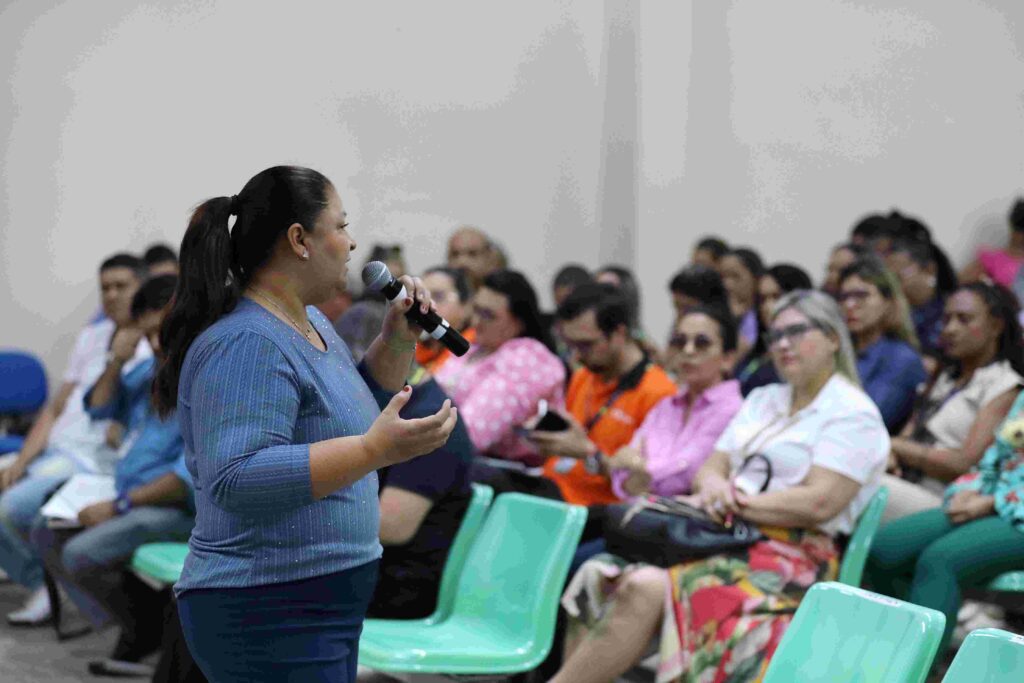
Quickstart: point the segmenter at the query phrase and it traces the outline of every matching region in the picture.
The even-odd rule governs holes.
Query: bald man
[[[500,267],[496,255],[493,243],[489,237],[480,229],[472,226],[461,226],[455,230],[450,237],[448,244],[447,265],[452,268],[461,269],[465,272],[474,290],[478,288],[484,277]]]

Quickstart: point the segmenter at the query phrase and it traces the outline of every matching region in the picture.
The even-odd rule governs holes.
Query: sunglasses
[[[684,333],[680,333],[673,336],[668,343],[670,347],[677,350],[683,350],[687,348],[692,341],[693,345],[698,352],[704,352],[711,348],[715,343],[713,339],[704,334],[698,334],[691,337]]]
[[[788,340],[792,343],[796,342],[807,333],[815,329],[821,329],[817,325],[806,323],[800,323],[776,329],[771,330],[764,335],[765,345],[770,348],[776,347],[784,340]]]

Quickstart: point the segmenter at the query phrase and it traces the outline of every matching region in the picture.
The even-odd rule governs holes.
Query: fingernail
[[[409,385],[405,385],[403,389],[403,392],[407,392],[406,393],[411,391],[411,387]]]
[[[409,297],[408,296],[405,300],[405,304],[407,305],[411,305],[413,301],[413,299]]]

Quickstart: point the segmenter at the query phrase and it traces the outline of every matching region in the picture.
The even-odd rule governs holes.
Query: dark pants
[[[359,638],[368,605],[377,581],[378,561],[325,576],[280,584],[243,588],[188,590],[177,598],[180,619],[189,651],[207,678],[218,683],[250,682],[283,683],[353,683],[356,679]]]

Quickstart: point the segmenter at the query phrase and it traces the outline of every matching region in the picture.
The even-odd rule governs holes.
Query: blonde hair
[[[881,295],[891,304],[891,309],[884,322],[884,334],[902,340],[916,350],[921,348],[910,313],[910,308],[898,279],[884,264],[879,258],[873,255],[869,255],[860,258],[845,268],[840,275],[839,282],[840,288],[844,281],[854,276],[876,287]]]
[[[798,290],[785,294],[775,305],[771,314],[771,322],[787,309],[793,309],[801,313],[814,325],[827,334],[834,335],[838,342],[838,347],[834,356],[836,371],[857,386],[861,386],[856,365],[856,357],[851,339],[843,317],[835,301],[829,296],[819,291],[807,290]]]

